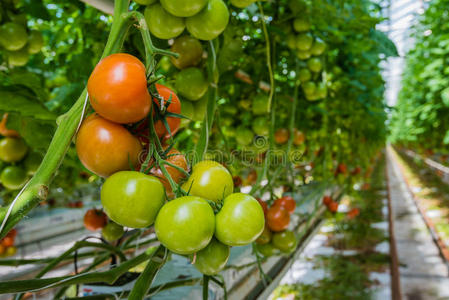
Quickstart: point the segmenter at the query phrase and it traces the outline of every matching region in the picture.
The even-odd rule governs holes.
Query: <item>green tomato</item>
[[[259,94],[257,95],[256,95],[252,102],[251,107],[252,105],[252,111],[254,115],[263,115],[268,114],[268,96],[264,94]]]
[[[318,58],[312,58],[307,61],[307,65],[308,67],[311,71],[316,73],[321,71],[322,69],[322,64],[320,59]]]
[[[323,99],[327,97],[327,87],[325,83],[322,82],[318,83],[318,84],[315,92],[318,98]]]
[[[318,56],[322,54],[323,54],[326,49],[326,43],[320,39],[318,38],[316,38],[310,50],[310,51],[313,55]]]
[[[24,141],[20,138],[7,137],[0,140],[0,160],[10,163],[19,161],[23,159],[28,152],[28,148]]]
[[[296,247],[297,243],[296,238],[293,232],[291,231],[282,231],[284,232],[280,232],[273,234],[272,238],[272,242],[273,246],[285,253],[290,253],[294,251]]]
[[[257,251],[265,257],[270,257],[278,254],[279,252],[280,251],[276,248],[270,243],[266,244],[258,244],[256,247]]]
[[[302,51],[306,51],[310,49],[313,43],[313,39],[314,40],[311,34],[307,33],[303,33],[298,35],[296,40],[297,42],[297,48]]]
[[[161,39],[169,39],[174,38],[178,36],[183,32],[185,28],[185,24],[184,19],[174,16],[170,14],[158,3],[152,5],[145,8],[144,15],[149,29],[152,34]]]
[[[17,166],[9,166],[5,168],[4,168],[0,175],[0,179],[4,187],[11,190],[16,190],[20,189],[24,186],[27,181],[27,175],[25,171],[21,168]]]
[[[311,52],[309,51],[303,51],[299,50],[297,51],[296,52],[296,57],[297,55],[298,59],[303,60],[309,59],[311,56]]]
[[[208,94],[205,94],[202,98],[197,101],[193,102],[194,110],[194,116],[192,119],[192,120],[197,121],[203,121],[206,114],[208,101]]]
[[[221,0],[208,0],[206,7],[200,12],[194,16],[190,17],[186,19],[186,26],[188,31],[196,38],[203,40],[211,40],[215,38],[221,34],[227,26],[229,21],[229,12],[227,7],[225,3]]]
[[[28,35],[28,40],[27,49],[28,53],[33,54],[40,52],[44,44],[44,40],[42,35],[40,31],[34,30],[33,29],[30,33],[29,37]]]
[[[199,251],[207,246],[212,239],[215,228],[215,218],[213,210],[207,201],[199,197],[190,196],[186,196],[169,201],[163,206],[156,219],[155,226],[156,235],[161,243],[171,251],[180,254],[192,254]]]
[[[211,160],[205,160],[194,165],[191,175],[187,181],[181,187],[186,191],[190,191],[190,195],[204,198],[215,202],[219,202],[233,192],[234,186],[232,177],[230,173],[223,165]]]
[[[303,68],[305,69],[301,69],[298,74],[298,77],[302,84],[303,83],[304,83],[311,80],[312,76],[311,72],[307,69]]]
[[[29,59],[29,54],[27,48],[28,47],[25,47],[21,49],[16,51],[8,51],[7,54],[8,61],[9,65],[13,66],[14,67],[18,67],[26,65]]]
[[[298,32],[302,32],[310,30],[311,26],[309,21],[303,18],[295,18],[293,25],[294,29]]]
[[[0,44],[7,50],[11,51],[15,51],[21,49],[26,45],[28,38],[26,30],[22,25],[12,22],[8,22],[3,25],[0,29]]]
[[[194,114],[195,112],[193,103],[187,100],[183,100],[185,101],[182,101],[181,110],[181,114],[189,119],[181,119],[181,126],[185,126],[190,123],[193,118],[194,118]]]
[[[33,175],[35,174],[40,165],[42,161],[43,157],[41,154],[34,152],[32,152],[28,154],[24,162],[24,165],[26,170],[28,174]]]
[[[150,5],[158,1],[159,0],[132,0],[138,4],[143,5]]]
[[[107,178],[101,189],[101,201],[105,211],[109,218],[120,225],[133,228],[144,228],[150,226],[154,221],[158,212],[164,203],[165,193],[162,183],[155,177],[134,171],[120,171]]]
[[[114,222],[110,221],[106,226],[102,228],[102,235],[105,240],[109,242],[112,242],[117,240],[123,236],[124,232],[124,227]]]
[[[167,11],[171,14],[178,17],[190,17],[195,15],[199,13],[207,4],[208,0],[191,0],[187,1],[183,0],[160,0],[161,4],[164,8]]]
[[[223,205],[220,211],[216,216],[216,226],[215,235],[218,240],[223,243],[230,246],[240,246],[248,244],[256,240],[264,230],[265,222],[264,213],[262,207],[256,199],[249,195],[241,193],[234,193],[225,198]]]
[[[196,261],[194,265],[197,270],[206,275],[215,275],[221,271],[225,266],[229,258],[230,254],[230,247],[221,243],[214,238],[213,238],[207,247],[203,249],[198,252],[196,257]]]
[[[171,51],[179,54],[179,58],[171,57],[172,64],[179,69],[183,69],[189,67],[195,66],[201,61],[203,52],[203,48],[199,40],[187,35],[185,35],[176,39],[171,47]]]
[[[232,0],[230,1],[232,5],[238,8],[245,8],[255,2],[255,0]]]
[[[258,117],[253,121],[252,126],[252,128],[254,132],[258,135],[263,136],[265,136],[269,134],[269,122],[266,117]]]
[[[242,146],[246,146],[250,145],[253,141],[254,137],[254,133],[250,129],[242,127],[241,127],[237,129],[235,138],[236,138],[237,143]]]
[[[188,99],[192,101],[198,100],[205,95],[208,89],[208,83],[200,69],[192,67],[192,68],[183,69],[177,74],[175,83],[177,91],[183,96]]]

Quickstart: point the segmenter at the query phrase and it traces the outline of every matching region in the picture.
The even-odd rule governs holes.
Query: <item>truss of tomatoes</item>
[[[89,101],[95,112],[82,122],[76,138],[76,147],[79,158],[85,167],[96,174],[106,178],[101,190],[101,202],[110,223],[102,212],[94,209],[87,212],[84,219],[85,225],[90,231],[102,228],[103,237],[108,226],[140,228],[145,228],[154,224],[156,234],[160,242],[172,252],[183,255],[193,255],[192,260],[196,268],[205,274],[212,275],[220,271],[225,265],[229,257],[230,247],[246,245],[255,241],[264,230],[265,222],[263,211],[256,199],[249,195],[234,192],[234,184],[230,172],[222,165],[213,161],[201,161],[194,166],[190,175],[186,178],[188,167],[186,159],[179,151],[168,146],[161,156],[166,161],[165,168],[180,190],[174,191],[161,169],[144,150],[151,141],[150,131],[154,128],[157,138],[163,141],[172,136],[179,129],[181,104],[175,93],[165,86],[155,84],[153,93],[152,86],[148,87],[144,66],[136,57],[121,53],[106,57],[95,68],[88,81]],[[179,193],[187,195],[166,202],[166,196],[172,197]],[[141,172],[131,170],[139,168]]]
[[[258,200],[260,205],[263,209],[266,221],[266,225],[262,233],[256,241],[257,246],[256,248],[259,253],[266,257],[281,254],[290,254],[297,248],[297,239],[293,231],[289,230],[288,229],[290,222],[290,216],[294,213],[296,206],[295,200],[290,196],[283,196],[283,197],[276,199],[270,207],[268,207],[267,203],[259,199]]]

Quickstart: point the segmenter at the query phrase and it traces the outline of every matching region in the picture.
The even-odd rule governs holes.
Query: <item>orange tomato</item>
[[[332,201],[328,206],[329,211],[333,212],[331,213],[336,213],[338,210],[339,205],[338,202]]]
[[[1,243],[5,248],[10,247],[14,245],[15,240],[14,238],[10,236],[8,236],[4,237],[1,241]]]
[[[166,155],[166,161],[183,169],[187,172],[188,170],[188,166],[187,161],[185,157],[182,153],[175,149],[171,149]],[[163,184],[168,195],[170,196],[174,195],[170,184],[168,180],[164,175],[159,167],[152,169],[151,174],[159,178],[159,179]],[[181,180],[186,177],[184,173],[169,165],[164,165],[167,171],[173,180],[175,182],[179,184]]]
[[[87,229],[91,231],[95,231],[102,228],[106,225],[108,220],[106,214],[101,210],[94,209],[90,209],[85,213],[84,218],[84,225]]]
[[[135,57],[131,55],[122,53],[113,54],[101,60],[94,69],[88,81],[87,87],[91,105],[98,114],[111,121],[118,123],[134,123],[139,121],[147,116],[151,108],[152,103],[150,95],[147,88],[147,83],[145,66]]]
[[[333,202],[332,198],[331,197],[326,195],[326,196],[323,197],[323,201],[322,201],[324,205],[328,206],[329,204]]]
[[[265,217],[268,211],[268,207],[267,203],[259,198],[256,198],[259,203],[261,206],[263,210]]]
[[[277,144],[283,144],[287,143],[287,142],[289,138],[289,131],[285,128],[279,128],[275,133],[274,137]]]
[[[305,136],[303,132],[298,130],[299,129],[294,128],[293,137],[293,141],[294,145],[298,146],[304,143],[305,139]]]
[[[156,120],[154,124],[156,132],[159,138],[164,137],[167,139],[174,135],[178,130],[182,119],[178,117],[168,116],[165,114],[170,113],[181,114],[181,103],[179,99],[175,93],[169,88],[165,86],[160,84],[156,84],[156,89],[159,95],[163,99],[157,99],[153,98],[153,100],[156,104],[158,108],[158,112],[153,115],[160,120]],[[167,130],[161,118],[165,118],[170,130],[170,134]],[[161,102],[163,104],[161,107]],[[170,103],[167,102],[170,101]]]
[[[107,177],[118,171],[129,170],[131,166],[137,166],[142,147],[138,139],[129,132],[123,126],[109,121],[95,114],[84,120],[77,135],[76,142],[76,149],[80,160],[87,169],[96,174],[103,177]]]

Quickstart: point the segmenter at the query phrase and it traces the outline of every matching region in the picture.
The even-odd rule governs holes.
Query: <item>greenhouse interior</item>
[[[449,0],[65,0],[0,0],[0,300],[55,299],[253,300],[438,300],[449,299]]]

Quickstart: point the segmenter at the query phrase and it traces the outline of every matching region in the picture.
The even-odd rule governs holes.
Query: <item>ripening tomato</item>
[[[178,17],[190,17],[195,15],[199,13],[207,4],[208,0],[191,0],[187,1],[181,0],[161,0],[160,2],[163,7],[171,14]]]
[[[154,221],[159,211],[164,203],[165,197],[164,188],[162,184],[156,177],[133,171],[122,171],[114,174],[105,181],[101,189],[101,202],[108,217],[115,222],[123,226],[134,228],[144,228],[150,226]]]
[[[286,231],[275,233],[272,238],[272,242],[273,246],[285,253],[289,253],[293,252],[296,248],[297,242],[296,238],[293,232],[291,231],[286,230]]]
[[[6,127],[8,116],[8,114],[4,114],[0,123],[0,135],[7,137],[19,137],[19,133],[15,130],[9,129]]]
[[[173,65],[179,69],[184,69],[184,68],[196,66],[201,60],[203,52],[203,48],[200,42],[196,39],[188,35],[184,35],[176,39],[171,47],[171,51],[179,54],[179,58],[172,57],[170,58]]]
[[[10,257],[10,256],[14,256],[17,252],[17,248],[13,246],[11,247],[9,247],[6,249],[5,256]]]
[[[185,27],[185,23],[184,18],[174,16],[166,11],[159,3],[155,3],[145,8],[144,15],[146,22],[151,33],[155,36],[161,39],[169,39],[174,38],[178,36],[184,31]]]
[[[284,196],[274,201],[273,205],[279,205],[284,207],[290,214],[294,213],[296,207],[296,203],[292,196]]]
[[[268,211],[266,217],[267,224],[270,229],[275,232],[277,232],[285,230],[288,226],[290,222],[290,216],[289,212],[282,206],[276,205],[275,206],[271,206]]]
[[[256,199],[249,195],[241,193],[235,193],[225,197],[222,208],[216,216],[216,224],[215,235],[218,240],[223,243],[230,246],[240,246],[248,244],[256,240],[263,231],[265,224],[264,211]]]
[[[198,39],[203,40],[211,40],[217,37],[224,31],[228,24],[229,20],[229,12],[226,4],[221,0],[208,0],[207,5],[197,14],[186,19],[186,26],[191,35]]]
[[[14,237],[8,236],[4,237],[1,241],[1,245],[7,248],[7,247],[11,247],[13,246],[15,241]]]
[[[112,221],[110,221],[102,230],[102,235],[105,240],[109,242],[111,242],[115,241],[119,239],[123,236],[124,232],[124,227]]]
[[[272,233],[268,227],[266,224],[263,231],[256,240],[256,243],[261,245],[262,244],[266,244],[270,242],[272,237]]]
[[[232,176],[228,170],[222,165],[217,162],[209,160],[205,160],[200,162],[193,166],[193,169],[190,177],[181,187],[186,191],[190,191],[190,195],[204,198],[218,203],[232,193],[234,188]]]
[[[88,81],[87,87],[91,104],[95,111],[104,118],[117,123],[134,123],[139,121],[147,116],[151,108],[151,98],[147,88],[146,69],[142,62],[135,57],[125,53],[117,53],[109,56],[103,59],[97,64]]]
[[[289,133],[288,129],[284,128],[280,128],[275,132],[275,136],[274,136],[276,144],[284,144],[288,142],[289,137]]]
[[[328,206],[332,201],[333,203],[333,199],[329,196],[327,195],[325,196],[324,196],[322,201],[324,205]]]
[[[215,275],[222,270],[225,266],[229,258],[230,254],[230,247],[221,243],[214,238],[213,238],[208,246],[198,252],[197,251],[196,260],[194,264],[195,268],[205,275]]]
[[[122,126],[118,124],[109,121],[95,114],[84,120],[78,132],[76,140],[76,148],[79,159],[87,169],[96,174],[103,177],[107,177],[116,172],[124,170],[128,170],[133,166],[137,166],[142,147],[138,139]]]
[[[85,228],[91,231],[95,231],[104,227],[107,223],[107,217],[105,213],[101,210],[95,209],[90,209],[85,213],[84,218],[84,224]]]
[[[166,161],[174,165],[183,169],[188,173],[188,166],[187,161],[184,155],[176,149],[172,148],[166,155]],[[172,196],[173,194],[172,188],[168,180],[162,172],[160,168],[158,167],[152,170],[151,169],[151,174],[157,177],[161,181],[164,186],[166,191],[169,196]],[[184,173],[169,165],[165,165],[165,168],[175,183],[179,184],[181,180],[185,178],[186,176]]]
[[[26,184],[27,180],[27,175],[25,171],[21,168],[17,166],[9,166],[5,168],[1,172],[0,176],[0,180],[3,186],[11,190],[16,190],[20,189]]]
[[[6,251],[6,247],[2,245],[1,244],[0,242],[0,256],[4,255]]]
[[[157,237],[162,244],[171,251],[178,254],[192,254],[205,248],[211,242],[215,229],[215,216],[211,207],[207,201],[199,197],[189,196],[185,196],[167,202],[161,209],[156,219],[155,225],[155,229]]]
[[[0,140],[0,160],[10,163],[19,161],[23,159],[28,152],[28,148],[24,141],[20,138],[6,137]]]
[[[294,127],[293,138],[293,144],[297,146],[298,146],[304,143],[305,139],[305,136],[303,132],[295,128]]]
[[[181,122],[181,118],[174,116],[170,116],[170,114],[181,114],[181,103],[177,95],[169,88],[165,86],[160,84],[155,84],[156,88],[159,95],[162,99],[158,98],[159,99],[153,98],[153,100],[156,104],[159,110],[154,114],[156,119],[154,126],[157,134],[159,138],[164,137],[169,138],[173,136],[178,131]],[[163,121],[164,117],[168,126],[170,130],[169,133]]]

